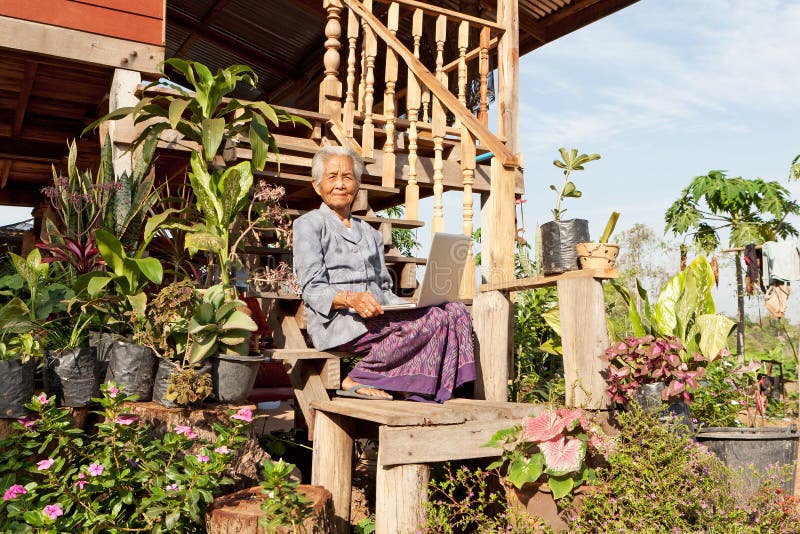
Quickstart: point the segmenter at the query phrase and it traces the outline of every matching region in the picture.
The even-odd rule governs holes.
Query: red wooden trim
[[[73,2],[78,3],[102,7],[118,11],[159,19],[163,18],[165,4],[165,0],[72,0]]]
[[[164,18],[155,18],[94,5],[67,0],[4,0],[0,5],[0,15],[103,35],[131,41],[164,46]]]

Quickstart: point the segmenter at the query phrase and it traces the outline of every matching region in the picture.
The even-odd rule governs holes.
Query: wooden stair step
[[[269,349],[264,351],[263,354],[267,359],[281,361],[291,359],[302,359],[306,360],[317,359],[338,359],[351,356],[351,353],[335,351],[321,351],[311,348],[306,349]]]

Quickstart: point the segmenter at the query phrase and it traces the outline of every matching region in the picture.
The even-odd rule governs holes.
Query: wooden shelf
[[[494,284],[482,284],[479,290],[483,292],[492,291],[519,291],[556,285],[559,280],[582,278],[611,279],[619,277],[619,271],[615,269],[582,269],[555,275],[533,277],[511,280],[513,281]]]

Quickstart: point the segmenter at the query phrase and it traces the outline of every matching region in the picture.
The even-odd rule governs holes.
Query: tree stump
[[[74,428],[85,429],[87,422],[87,418],[89,414],[89,407],[83,407],[79,408],[69,408]],[[0,440],[7,438],[14,432],[13,425],[14,422],[18,421],[18,418],[0,418]]]
[[[260,518],[264,515],[260,507],[265,496],[261,494],[261,487],[252,487],[235,493],[217,498],[209,508],[206,515],[206,526],[208,534],[266,534],[266,529],[258,524]],[[326,534],[335,532],[334,523],[333,503],[331,493],[320,486],[300,485],[297,489],[306,496],[313,504],[313,513],[303,524],[303,528],[298,531],[309,534]],[[290,527],[279,527],[275,532],[279,534],[295,534]]]
[[[13,433],[13,429],[12,425],[17,419],[0,418],[0,440],[5,439]]]
[[[126,413],[134,414],[151,426],[150,434],[155,438],[160,438],[168,431],[179,425],[190,425],[200,438],[213,443],[217,437],[213,427],[216,422],[225,425],[229,424],[228,410],[249,406],[255,414],[256,407],[252,405],[207,405],[196,409],[166,408],[156,402],[130,402],[123,405]],[[246,441],[242,444],[230,463],[230,475],[234,482],[236,489],[248,488],[259,482],[262,460],[270,455],[262,449],[251,426]]]

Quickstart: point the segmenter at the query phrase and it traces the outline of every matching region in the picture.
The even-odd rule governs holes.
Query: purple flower
[[[128,426],[137,421],[137,417],[133,415],[123,415],[114,419],[114,422],[124,426]]]
[[[37,462],[38,470],[40,471],[49,469],[53,464],[54,464],[55,460],[48,458],[48,459]]]
[[[226,446],[221,446],[214,449],[214,452],[218,454],[228,454],[232,451]]]
[[[195,439],[198,437],[192,427],[187,425],[179,425],[175,427],[174,432],[180,435],[185,435],[189,439]]]
[[[27,493],[27,491],[22,485],[14,484],[7,489],[4,493],[3,498],[4,501],[8,501],[16,498]]]
[[[89,466],[88,471],[89,475],[94,477],[102,475],[104,471],[104,466],[101,464],[93,463]]]
[[[167,485],[166,488],[167,491],[177,491],[178,489],[178,485],[175,483],[174,483]]]
[[[201,454],[197,454],[196,456],[197,460],[201,463],[206,463],[210,461],[210,460],[209,456]]]
[[[42,406],[49,405],[50,401],[45,393],[41,393],[40,395],[36,397],[39,402]]]
[[[48,505],[44,507],[43,512],[48,517],[52,520],[54,520],[60,516],[63,515],[64,511],[60,504],[55,504],[53,505]]]
[[[17,420],[17,422],[24,426],[26,429],[30,430],[36,423],[36,419],[32,416],[27,416]]]
[[[248,423],[252,422],[253,418],[252,411],[250,407],[241,407],[235,414],[231,416],[231,420],[232,419],[240,420]]]
[[[74,485],[78,487],[81,491],[88,482],[85,478],[85,477],[84,473],[78,473],[77,478],[78,479],[75,483]]]

